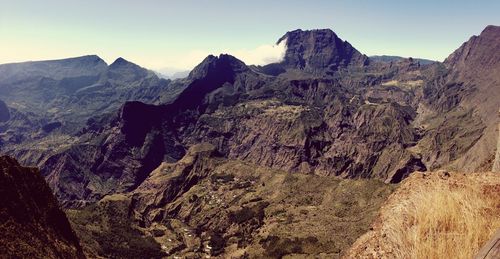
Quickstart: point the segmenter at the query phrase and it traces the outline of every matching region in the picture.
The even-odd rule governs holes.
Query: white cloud
[[[191,51],[186,54],[180,54],[164,62],[169,65],[163,66],[176,70],[190,70],[200,63],[204,58],[211,54],[216,55],[222,53],[226,53],[234,56],[249,65],[264,65],[281,61],[283,58],[286,51],[286,40],[276,44],[267,44],[259,46],[253,49],[223,49],[218,51],[196,50]]]
[[[228,51],[228,53],[242,60],[248,65],[264,65],[281,61],[285,55],[286,49],[286,41],[282,41],[277,45],[262,45],[254,49],[246,50],[240,50]]]

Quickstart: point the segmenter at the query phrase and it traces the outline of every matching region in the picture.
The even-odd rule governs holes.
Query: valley
[[[435,254],[401,250],[393,233],[416,230],[400,221],[412,213],[398,208],[407,202],[419,212],[430,208],[418,206],[414,185],[431,194],[429,200],[466,190],[467,183],[474,184],[474,199],[467,202],[485,201],[485,214],[470,216],[494,222],[485,234],[475,238],[465,257],[473,255],[499,225],[492,210],[499,207],[494,198],[498,193],[499,147],[500,27],[491,25],[462,45],[443,62],[389,56],[367,57],[330,29],[288,31],[276,43],[286,42],[286,51],[281,61],[265,65],[249,65],[229,54],[209,55],[184,78],[172,80],[159,78],[154,72],[120,58],[109,65],[97,55],[58,60],[26,62],[0,65],[0,151],[8,156],[0,158],[4,174],[0,190],[20,195],[4,201],[42,211],[41,216],[28,221],[37,227],[22,232],[39,234],[25,238],[41,247],[38,237],[47,234],[55,246],[33,252],[36,258],[322,258],[418,258],[428,254],[432,258],[448,255],[461,244],[454,243],[450,251]],[[14,248],[15,225],[1,223],[9,236],[0,240],[12,256],[18,255]],[[10,205],[2,209],[3,222],[25,222]],[[38,189],[48,201],[27,202],[23,198],[40,195]],[[53,212],[64,226],[51,226],[50,219]],[[24,187],[24,173],[35,179],[26,180],[39,185]],[[20,188],[8,189],[12,181],[19,183]],[[48,215],[43,206],[50,206]],[[438,228],[438,234],[447,232]]]

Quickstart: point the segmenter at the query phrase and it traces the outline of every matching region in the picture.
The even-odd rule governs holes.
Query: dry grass
[[[427,175],[427,179],[414,177],[408,181],[403,183],[399,190],[394,193],[382,211],[378,229],[374,230],[377,234],[371,233],[353,247],[355,257],[382,258],[472,258],[500,226],[500,185],[499,176],[493,174],[483,175],[475,174],[471,175],[453,174],[449,177],[434,174]]]

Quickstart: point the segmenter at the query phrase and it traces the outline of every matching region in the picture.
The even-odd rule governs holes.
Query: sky
[[[229,0],[73,0],[0,0],[0,63],[55,59],[96,54],[111,64],[118,56],[148,68],[163,71],[179,71],[191,69],[209,54],[229,53],[241,59],[248,64],[263,64],[274,61],[283,52],[283,48],[274,45],[278,39],[288,31],[296,29],[311,29],[330,28],[341,38],[349,42],[362,53],[369,55],[394,55],[442,60],[473,35],[477,35],[489,24],[500,25],[500,0],[467,0],[380,0],[374,1],[360,0],[300,1],[290,0],[286,1],[256,0],[249,1]]]

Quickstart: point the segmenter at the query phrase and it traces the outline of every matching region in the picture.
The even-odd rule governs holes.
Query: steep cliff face
[[[3,257],[12,258],[84,258],[78,239],[75,235],[64,213],[60,208],[57,201],[38,170],[21,166],[13,159],[3,155],[0,159],[0,201],[1,205],[0,210],[0,248]]]
[[[411,108],[394,103],[352,106],[345,102],[333,99],[331,105],[323,106],[311,106],[306,103],[287,104],[280,100],[254,101],[245,102],[233,107],[229,107],[217,113],[203,115],[197,123],[195,130],[188,139],[190,143],[205,141],[216,145],[220,151],[228,157],[288,171],[294,171],[324,175],[339,175],[345,177],[362,177],[377,178],[393,182],[399,181],[403,176],[398,176],[398,171],[410,166],[414,170],[425,170],[425,166],[419,161],[419,157],[405,149],[418,141],[418,132],[409,124],[415,115]]]
[[[499,42],[500,26],[489,25],[477,36],[473,36],[459,48],[450,55],[444,62],[448,66],[456,73],[462,74],[458,76],[469,77],[476,77],[474,73],[481,72],[487,72],[492,69],[496,69],[500,63]]]
[[[448,98],[454,98],[459,108],[466,110],[471,110],[475,116],[479,118],[484,125],[484,132],[472,146],[465,155],[453,163],[454,168],[467,171],[488,170],[492,169],[496,149],[497,129],[499,121],[498,111],[500,106],[500,26],[487,26],[479,36],[474,36],[453,53],[445,60],[445,64],[451,70],[447,78],[449,89],[444,94],[448,95]]]

